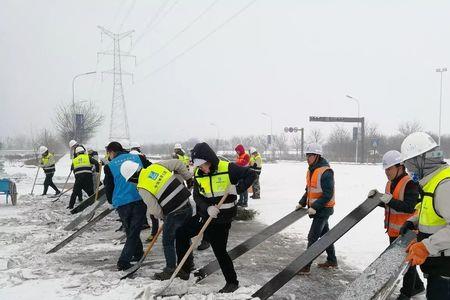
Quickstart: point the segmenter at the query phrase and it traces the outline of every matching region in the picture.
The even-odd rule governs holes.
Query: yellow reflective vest
[[[79,154],[79,155],[74,158],[73,157],[72,163],[73,167],[73,171],[75,175],[83,173],[92,173],[92,165],[90,162],[90,158],[88,154]]]

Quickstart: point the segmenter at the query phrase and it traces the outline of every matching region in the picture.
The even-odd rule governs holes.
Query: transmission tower
[[[98,52],[97,59],[99,58],[99,55],[109,55],[113,56],[113,69],[103,72],[104,73],[113,74],[113,89],[111,111],[110,127],[109,136],[109,141],[114,141],[129,142],[130,138],[126,107],[122,82],[122,75],[129,75],[133,77],[133,73],[124,72],[122,71],[121,62],[121,57],[133,57],[136,65],[136,57],[120,50],[120,41],[124,38],[130,36],[130,39],[134,30],[122,33],[114,33],[100,26],[97,27],[101,30],[102,41],[103,39],[103,34],[112,39],[114,45],[113,49],[101,52]]]

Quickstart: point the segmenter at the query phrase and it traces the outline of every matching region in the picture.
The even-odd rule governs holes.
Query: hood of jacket
[[[191,156],[192,160],[197,159],[202,159],[206,161],[211,163],[211,170],[217,170],[218,165],[219,163],[219,159],[213,150],[207,143],[203,142],[195,145],[191,152]]]

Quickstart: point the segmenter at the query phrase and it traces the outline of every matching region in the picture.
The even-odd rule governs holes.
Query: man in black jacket
[[[195,167],[193,196],[196,204],[196,215],[189,220],[186,225],[178,229],[176,236],[177,259],[179,263],[190,246],[190,238],[196,236],[208,218],[212,216],[213,220],[205,230],[205,238],[211,245],[214,253],[218,261],[227,284],[218,292],[223,293],[228,293],[233,292],[238,289],[239,285],[233,263],[226,250],[229,232],[232,220],[237,211],[236,205],[237,195],[248,189],[256,178],[256,174],[251,168],[237,166],[236,164],[219,160],[217,156],[207,143],[199,143],[192,149],[192,159]],[[193,268],[193,257],[192,253],[187,262],[182,268],[183,272],[189,273]],[[216,206],[227,191],[229,194],[220,209]]]

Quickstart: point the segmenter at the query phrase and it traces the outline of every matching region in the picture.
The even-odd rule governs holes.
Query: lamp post
[[[439,147],[441,144],[441,120],[442,102],[442,90],[443,72],[447,72],[447,68],[438,68],[437,67],[436,72],[440,73],[440,93],[439,112],[439,122],[438,137],[438,141]]]
[[[77,75],[73,77],[72,84],[72,106],[74,117],[73,115],[74,120],[73,125],[74,139],[77,140],[77,129],[76,125],[75,102],[75,80],[79,77],[86,76],[84,75],[89,75],[97,73],[96,71],[92,71],[90,72],[82,73]]]
[[[274,153],[273,148],[274,150],[273,143],[273,123],[271,115],[268,114],[264,112],[261,113],[261,114],[266,117],[270,119],[270,139],[268,141],[270,142],[270,146],[272,154],[272,158],[274,161]]]
[[[356,142],[355,159],[355,163],[359,162],[358,161],[358,159],[359,135],[360,130],[359,125],[359,121],[357,124],[357,129],[358,131],[356,137]],[[349,95],[346,95],[347,98],[351,100],[356,101],[357,105],[357,114],[358,120],[360,117],[360,104],[358,99],[353,97]]]
[[[216,147],[216,152],[220,151],[219,150],[219,142],[220,136],[219,127],[214,123],[210,123],[210,125],[215,127],[217,131]]]

